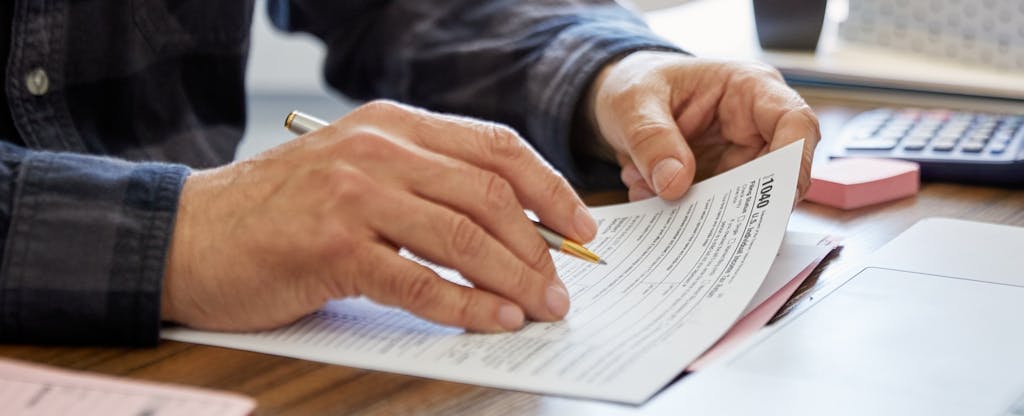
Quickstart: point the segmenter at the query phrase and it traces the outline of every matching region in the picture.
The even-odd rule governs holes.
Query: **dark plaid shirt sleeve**
[[[328,83],[350,96],[363,99],[390,98],[439,111],[457,113],[506,123],[519,131],[576,186],[585,189],[620,187],[616,169],[571,148],[572,126],[577,105],[593,77],[604,64],[626,52],[644,49],[679,50],[653,34],[638,17],[612,0],[408,0],[400,1],[362,0],[271,0],[269,4],[272,20],[283,29],[310,32],[323,39],[329,48],[324,70]]]
[[[172,232],[179,191],[189,170],[184,166],[160,163],[135,163],[79,154],[27,150],[11,143],[0,142],[0,194],[5,197],[0,203],[1,234],[6,234],[0,285],[0,341],[43,343],[76,343],[153,345],[158,339],[161,286],[168,241]]]

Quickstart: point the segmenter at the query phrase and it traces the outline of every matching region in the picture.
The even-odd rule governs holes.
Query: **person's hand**
[[[548,225],[570,238],[588,242],[596,235],[596,224],[568,183],[537,157],[512,130],[495,124],[427,112],[388,102],[373,102],[326,127],[247,160],[190,175],[182,193],[163,286],[162,319],[198,328],[217,330],[259,330],[287,324],[319,308],[328,300],[363,295],[379,303],[395,305],[434,322],[485,332],[512,330],[522,327],[525,317],[545,321],[561,319],[570,307],[565,287],[557,276],[548,248],[522,210],[529,207]],[[459,270],[475,287],[465,287],[444,280],[430,270],[397,254],[401,246],[430,261]]]
[[[798,188],[800,196],[809,188],[812,157],[820,135],[817,118],[799,95],[785,84],[777,70],[760,64],[710,60],[668,52],[641,51],[632,53],[604,68],[594,81],[584,103],[586,114],[599,136],[597,146],[610,146],[621,167],[621,179],[628,188],[631,201],[656,196],[669,200],[681,197],[694,181],[725,171],[803,138],[805,142]]]

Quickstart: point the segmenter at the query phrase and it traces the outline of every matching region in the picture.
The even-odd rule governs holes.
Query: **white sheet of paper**
[[[532,323],[512,334],[468,334],[459,329],[435,325],[393,308],[382,307],[362,298],[332,301],[321,310],[285,328],[259,333],[217,333],[174,328],[164,330],[165,338],[289,356],[303,359],[516,390],[640,404],[648,399],[718,339],[740,315],[761,284],[781,245],[794,199],[802,150],[802,141],[693,186],[683,199],[671,203],[656,199],[592,209],[601,232],[588,247],[601,255],[609,265],[593,265],[564,255],[555,255],[557,271],[569,289],[573,304],[567,319],[553,323]]]

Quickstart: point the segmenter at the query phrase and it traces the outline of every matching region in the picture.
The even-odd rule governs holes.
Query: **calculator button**
[[[955,142],[940,141],[933,144],[931,148],[935,151],[950,151],[956,146]]]
[[[912,132],[905,137],[905,141],[922,142],[926,143],[931,139],[932,135],[927,133],[919,132]]]
[[[971,141],[964,143],[961,147],[961,151],[971,153],[977,153],[981,151],[985,146],[984,142]]]
[[[909,140],[904,143],[903,149],[909,151],[916,151],[924,149],[927,146],[928,142],[927,140]]]
[[[951,128],[947,126],[941,129],[937,134],[937,136],[942,137],[950,137],[957,138],[963,134],[966,129],[964,128]]]
[[[877,138],[876,139],[872,139],[853,141],[847,144],[845,148],[852,150],[889,150],[895,148],[898,142],[897,140]]]
[[[991,154],[1000,154],[1004,152],[1005,152],[1008,147],[1009,146],[1005,143],[993,143],[989,150]]]
[[[872,139],[884,141],[891,141],[895,143],[905,135],[906,131],[883,131],[876,135]]]
[[[987,141],[991,133],[986,131],[974,131],[967,136],[968,140],[974,141],[978,141],[982,142]]]
[[[889,121],[886,125],[887,128],[900,129],[907,129],[915,124],[914,120],[906,119],[897,119]]]

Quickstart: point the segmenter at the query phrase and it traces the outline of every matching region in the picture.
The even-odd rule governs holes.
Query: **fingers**
[[[468,163],[442,155],[426,151],[411,144],[400,142],[378,133],[363,132],[340,151],[346,159],[377,180],[393,184],[409,192],[466,215],[474,222],[482,227],[524,263],[541,273],[549,279],[557,279],[555,270],[548,247],[524,213],[512,186],[504,178],[493,172],[478,168]],[[395,169],[397,164],[402,169]]]
[[[697,171],[701,175],[717,173],[747,162],[768,150],[773,150],[803,138],[807,139],[799,184],[801,194],[809,187],[810,160],[820,135],[814,115],[797,93],[787,86],[777,70],[764,65],[697,59],[663,52],[635,52],[620,60],[601,72],[590,94],[599,131],[617,151],[628,154],[651,191],[666,199],[676,199],[689,188]],[[648,191],[633,182],[632,171],[622,163],[624,183],[629,187],[631,199],[645,197]],[[693,150],[698,152],[702,166],[695,166]]]
[[[459,285],[443,279],[426,267],[399,256],[393,251],[383,246],[375,246],[361,253],[373,267],[371,272],[358,280],[358,291],[377,302],[402,308],[418,316],[441,324],[460,327],[479,332],[496,332],[517,330],[524,325],[524,314],[520,307],[509,301],[489,292]]]
[[[802,199],[810,186],[810,175],[815,148],[820,139],[820,131],[817,118],[809,108],[805,106],[787,111],[779,120],[775,129],[770,149],[775,150],[799,140],[804,139],[800,173],[798,181],[798,196]]]
[[[622,167],[620,178],[628,189],[628,197],[630,201],[636,201],[651,198],[657,195],[647,184],[643,177],[634,163],[626,157],[620,158],[620,164]]]
[[[512,130],[496,124],[459,117],[429,113],[423,110],[403,108],[410,123],[405,123],[403,133],[421,147],[471,164],[499,175],[510,184],[517,198],[523,206],[534,211],[543,223],[572,239],[582,242],[591,241],[596,235],[598,227],[586,207],[565,179],[559,175],[549,166]]]
[[[368,214],[372,228],[378,231],[381,237],[398,246],[402,246],[432,262],[458,270],[463,276],[477,287],[493,293],[520,305],[529,317],[536,320],[550,321],[563,318],[569,309],[568,294],[562,282],[544,275],[522,261],[484,229],[467,217],[431,202],[398,192],[384,192],[372,203],[366,203],[361,209],[373,211]]]
[[[499,175],[455,160],[450,160],[450,166],[439,166],[425,167],[419,170],[422,174],[409,179],[416,194],[448,208],[452,211],[465,214],[512,253],[522,262],[552,280],[558,279],[548,245],[540,236],[532,222],[526,217],[510,183]]]
[[[749,104],[737,104],[742,121],[731,123],[738,130],[750,129],[757,136],[768,142],[768,151],[776,150],[804,138],[803,156],[798,184],[798,193],[802,196],[809,187],[811,165],[815,148],[820,138],[820,132],[818,120],[811,109],[797,93],[786,85],[776,70],[756,66],[743,72],[744,76],[734,77],[734,82],[725,101],[736,101]]]
[[[621,128],[617,132],[620,136],[619,141],[625,145],[632,161],[644,179],[648,188],[664,199],[671,200],[680,198],[692,184],[695,172],[695,162],[693,154],[676,125],[668,107],[667,101],[653,95],[646,95],[638,98],[635,104],[623,105]]]

